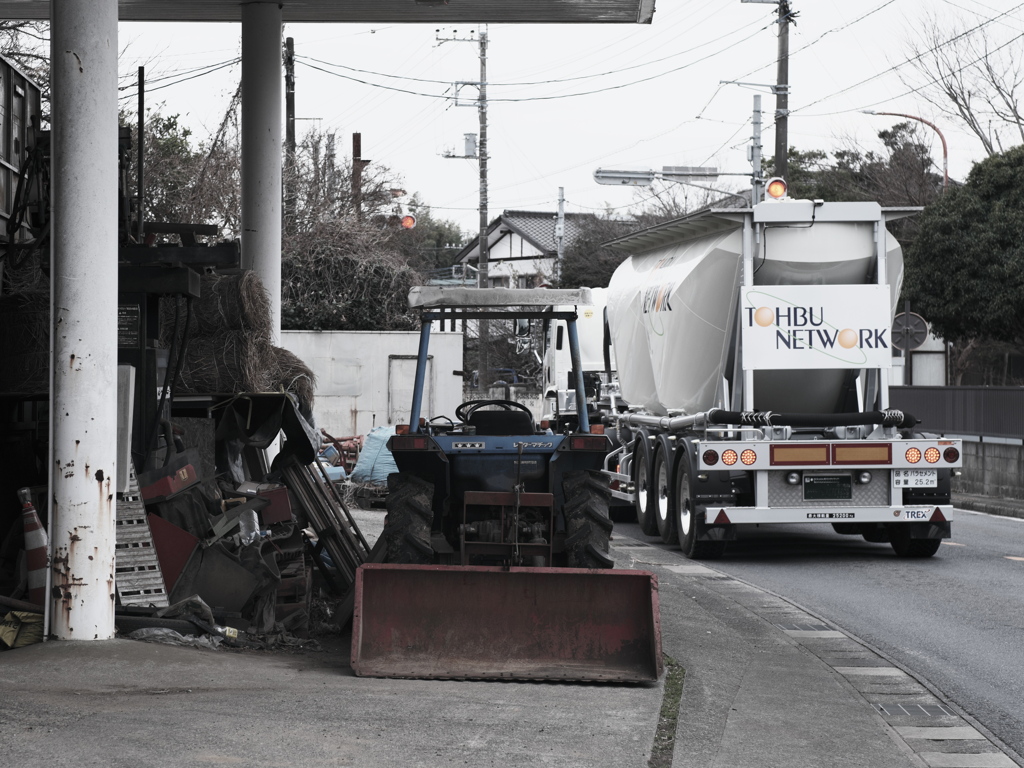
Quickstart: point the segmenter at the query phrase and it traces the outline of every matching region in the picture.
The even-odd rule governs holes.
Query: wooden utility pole
[[[778,50],[775,124],[776,131],[775,154],[775,175],[785,178],[788,172],[788,131],[789,61],[789,25],[795,18],[795,13],[791,9],[789,0],[778,0]]]
[[[351,189],[354,213],[357,221],[362,221],[362,210],[361,206],[362,196],[361,192],[362,186],[362,169],[372,161],[361,158],[361,133],[356,132],[352,136],[352,191]]]
[[[294,41],[289,36],[286,40],[284,61],[285,83],[286,134],[285,143],[284,192],[284,226],[285,232],[294,232],[295,228],[296,204],[296,178],[295,161],[296,147],[295,124],[295,102]]]

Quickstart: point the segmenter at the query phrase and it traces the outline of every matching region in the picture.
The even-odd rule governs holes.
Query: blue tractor
[[[421,312],[421,331],[410,421],[388,442],[399,471],[390,476],[385,530],[386,564],[363,566],[358,573],[353,644],[353,666],[358,674],[412,677],[477,677],[655,681],[661,670],[656,578],[647,572],[615,570],[610,551],[609,484],[601,471],[610,448],[608,437],[589,423],[576,328],[576,306],[590,304],[589,289],[562,290],[417,287],[410,292],[410,305]],[[435,322],[498,320],[565,320],[576,385],[577,429],[559,435],[538,427],[529,408],[513,400],[472,400],[462,403],[451,417],[421,418],[431,329]]]

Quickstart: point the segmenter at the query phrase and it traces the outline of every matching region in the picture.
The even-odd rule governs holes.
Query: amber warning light
[[[781,178],[777,177],[769,180],[766,185],[766,194],[767,198],[776,199],[780,199],[786,196],[788,189],[787,183]]]

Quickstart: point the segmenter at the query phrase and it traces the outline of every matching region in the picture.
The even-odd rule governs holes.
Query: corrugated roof
[[[507,23],[650,23],[653,16],[655,0],[506,0],[499,2],[491,0],[346,0],[279,0],[285,23],[302,22],[471,23],[476,22]],[[181,21],[240,22],[243,0],[118,0],[119,20],[124,21]],[[0,16],[9,19],[49,20],[50,0],[0,0]]]

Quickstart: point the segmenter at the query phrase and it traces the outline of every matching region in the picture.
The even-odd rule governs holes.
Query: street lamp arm
[[[940,139],[943,152],[943,189],[945,190],[948,186],[948,147],[944,136],[940,129],[932,122],[928,120],[918,116],[901,113],[872,111],[870,110],[863,110],[864,114],[874,115],[895,116],[918,121],[932,128],[938,135]]]

